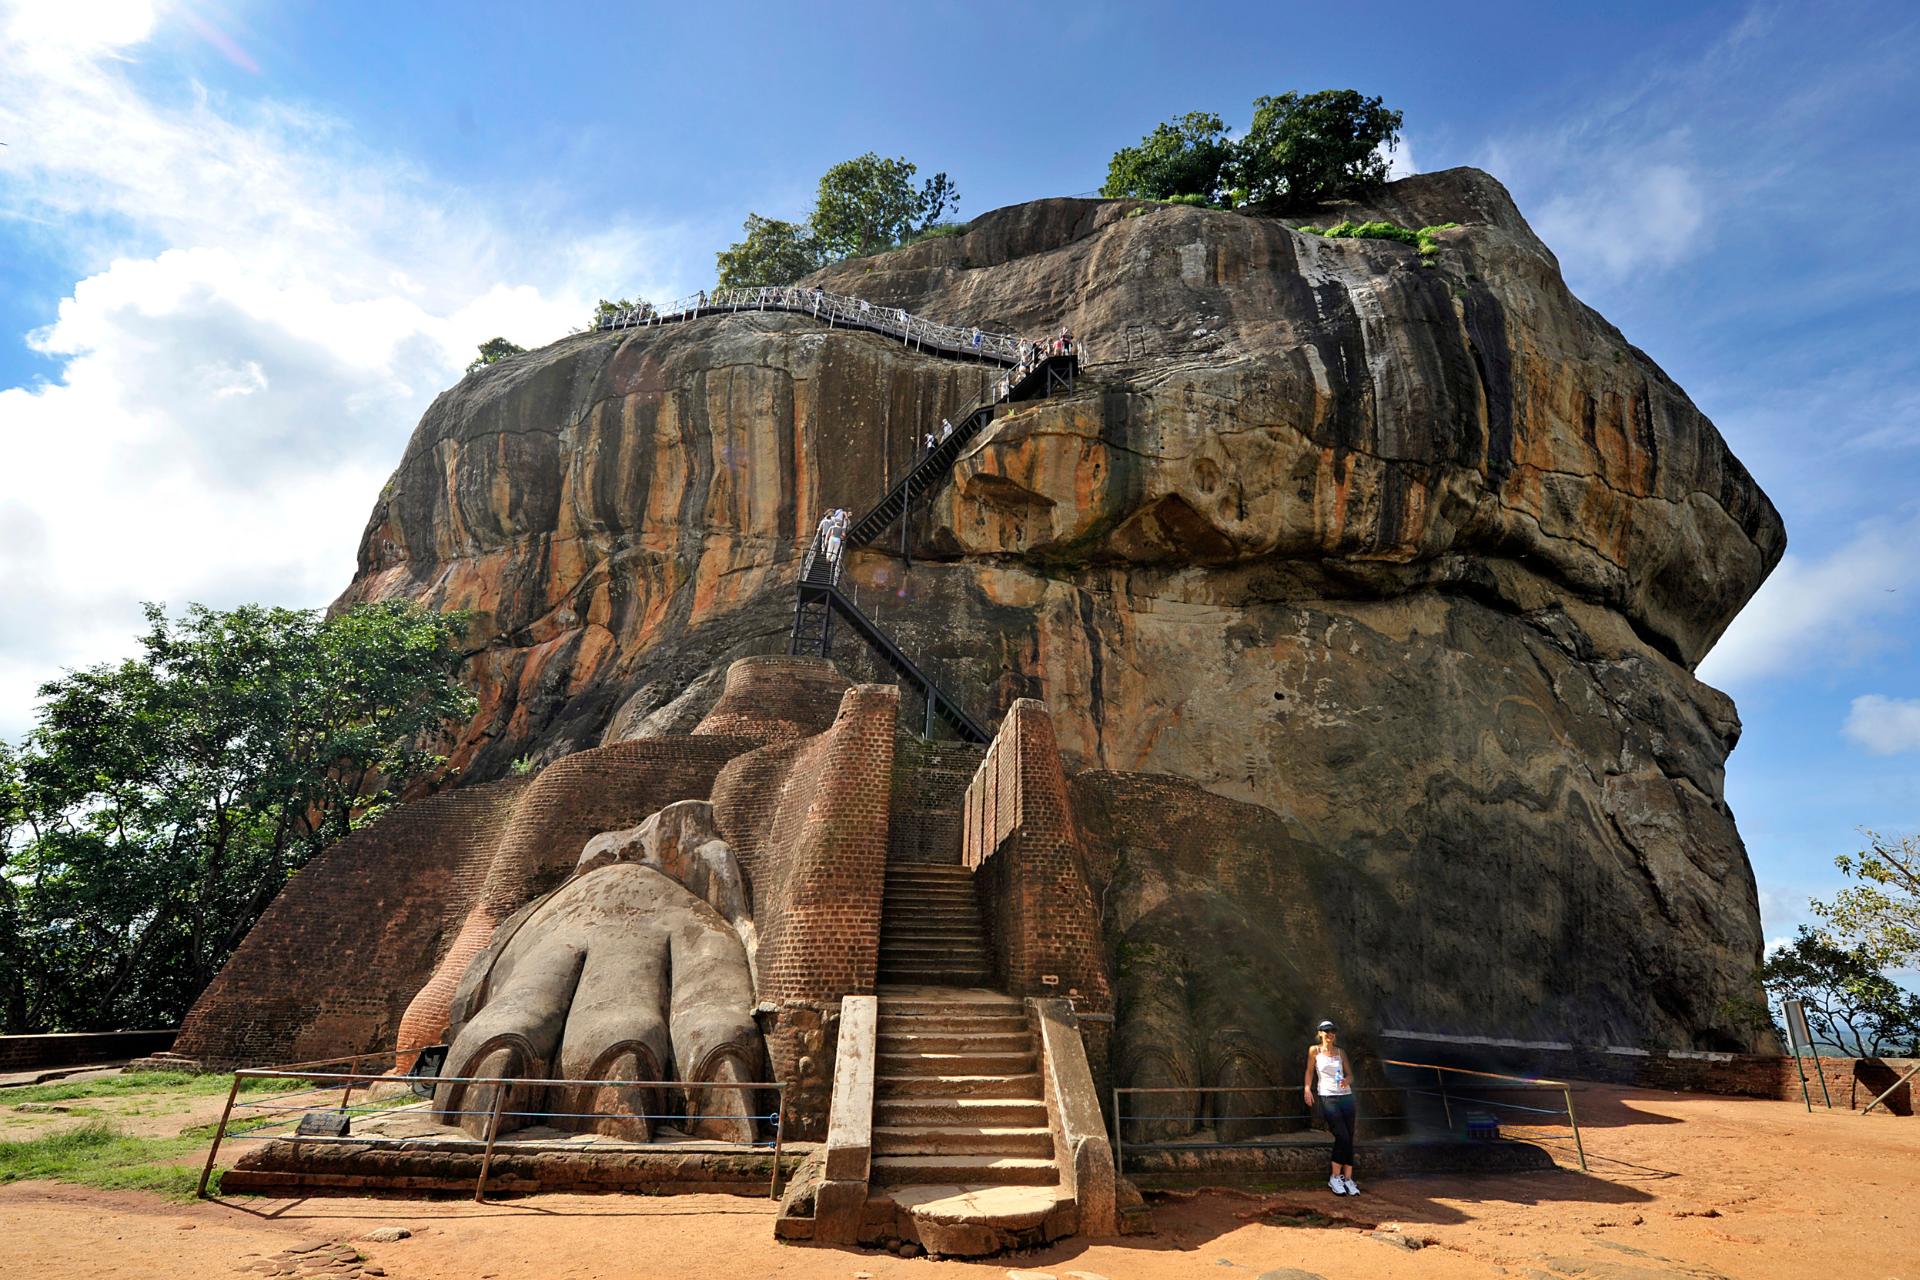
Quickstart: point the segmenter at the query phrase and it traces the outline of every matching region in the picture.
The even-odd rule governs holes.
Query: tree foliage
[[[833,166],[820,180],[809,224],[821,252],[836,257],[861,256],[898,243],[917,227],[930,227],[948,209],[957,207],[959,195],[945,173],[937,174],[916,188],[912,182],[918,168],[904,159],[882,159],[872,152]]]
[[[1379,184],[1386,178],[1387,164],[1380,150],[1392,151],[1398,145],[1402,114],[1352,90],[1331,90],[1305,95],[1291,92],[1255,100],[1252,122],[1243,137],[1232,141],[1220,116],[1194,111],[1157,126],[1138,146],[1123,148],[1112,156],[1102,196],[1207,203],[1303,203]]]
[[[524,353],[526,349],[513,343],[502,337],[495,337],[479,345],[477,357],[467,366],[466,372],[470,373],[511,355]]]
[[[177,621],[149,604],[141,657],[75,672],[42,686],[38,723],[21,749],[0,755],[0,789],[10,833],[0,871],[0,940],[7,1030],[15,1032],[175,1025],[293,873],[318,852],[395,803],[409,783],[446,768],[427,745],[450,723],[472,715],[475,700],[455,682],[464,617],[426,612],[408,602],[382,602],[335,614],[247,606],[223,612],[192,605]]]
[[[1386,179],[1387,163],[1380,149],[1390,152],[1398,145],[1403,113],[1385,108],[1381,97],[1367,98],[1353,90],[1329,90],[1303,96],[1293,92],[1256,99],[1252,124],[1235,148],[1236,179],[1252,202],[1301,203],[1379,184]]]
[[[1794,942],[1773,952],[1754,974],[1777,1006],[1789,999],[1802,1001],[1813,1038],[1843,1054],[1871,1056],[1920,1050],[1920,997],[1901,988],[1885,975],[1865,946],[1844,947],[1802,925]]]
[[[1857,883],[1836,895],[1830,902],[1812,901],[1813,911],[1826,922],[1828,933],[1863,949],[1881,968],[1913,970],[1920,967],[1920,837],[1889,838],[1865,829],[1870,848],[1854,856],[1842,855],[1835,859],[1838,868]]]
[[[750,212],[744,225],[745,239],[717,254],[718,284],[723,287],[789,285],[822,266],[821,248],[809,226],[759,216]]]
[[[1114,154],[1100,195],[1110,198],[1137,198],[1168,200],[1184,197],[1199,197],[1210,203],[1218,196],[1225,171],[1235,156],[1234,145],[1227,140],[1227,127],[1217,114],[1192,112],[1157,126],[1137,147],[1123,148]]]

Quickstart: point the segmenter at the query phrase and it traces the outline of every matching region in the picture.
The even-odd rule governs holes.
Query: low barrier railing
[[[773,1158],[769,1196],[778,1197],[783,1143],[784,1083],[597,1080],[392,1074],[361,1070],[366,1061],[397,1056],[391,1051],[265,1068],[237,1069],[198,1182],[197,1195],[204,1198],[222,1142],[234,1140],[286,1139],[308,1143],[400,1146],[428,1141],[445,1146],[484,1148],[473,1198],[483,1201],[504,1117],[545,1123],[568,1119],[635,1119],[649,1122],[719,1120],[746,1122],[756,1131],[765,1124],[772,1138],[742,1143],[696,1139],[668,1142],[615,1141],[594,1146],[710,1146],[728,1151],[770,1150]],[[773,1092],[777,1100],[772,1112],[754,1112],[751,1100],[745,1113],[720,1115],[686,1112],[507,1110],[504,1106],[514,1089],[542,1089],[576,1087],[656,1090],[684,1094],[711,1091]],[[437,1117],[487,1116],[486,1138],[476,1138],[447,1123],[448,1134],[391,1136],[374,1133],[351,1134],[352,1118],[429,1114]],[[494,1085],[491,1107],[483,1111],[439,1111],[432,1109],[432,1094],[441,1084]],[[267,1101],[240,1101],[242,1085],[245,1080],[305,1081],[313,1087],[272,1093]],[[348,1118],[341,1135],[275,1132],[315,1114]],[[312,1097],[337,1093],[338,1100],[322,1106],[313,1106]],[[317,1070],[351,1061],[347,1072]],[[356,1105],[352,1094],[364,1086],[368,1095]],[[235,1111],[259,1113],[236,1120]],[[388,1105],[401,1098],[410,1099],[405,1105]],[[392,1092],[378,1093],[379,1086],[392,1086]]]
[[[1129,1116],[1124,1113],[1121,1100],[1123,1095],[1185,1095],[1260,1094],[1283,1097],[1291,1096],[1287,1089],[1270,1086],[1201,1086],[1117,1087],[1113,1089],[1114,1138],[1113,1145],[1116,1175],[1124,1172],[1124,1153],[1128,1145],[1139,1151],[1155,1151],[1276,1148],[1291,1145],[1288,1141],[1269,1138],[1238,1141],[1209,1140],[1125,1143],[1124,1126],[1128,1123],[1162,1122],[1203,1123],[1243,1125],[1263,1121],[1310,1124],[1317,1113],[1304,1108],[1264,1114],[1232,1115],[1171,1116],[1158,1114]],[[1373,1087],[1352,1090],[1354,1094],[1402,1094],[1402,1089]]]
[[[1534,1115],[1567,1117],[1580,1166],[1583,1172],[1588,1168],[1572,1097],[1576,1087],[1565,1082],[1440,1066],[1435,1064],[1382,1059],[1384,1065],[1434,1073],[1436,1089],[1431,1091],[1409,1085],[1402,1090],[1410,1095],[1439,1098],[1448,1127],[1454,1129],[1454,1104],[1473,1105]],[[1463,1088],[1485,1093],[1560,1093],[1564,1104],[1563,1109],[1547,1109],[1471,1096],[1462,1092]],[[1537,1139],[1558,1140],[1561,1135],[1545,1133],[1527,1125],[1504,1125],[1500,1127]],[[1447,1086],[1449,1076],[1508,1082],[1504,1084]]]
[[[651,305],[603,313],[594,323],[595,330],[610,330],[678,322],[707,315],[751,311],[782,311],[803,313],[833,325],[848,325],[895,335],[901,339],[1007,365],[1017,364],[1027,344],[1017,337],[931,321],[898,308],[881,306],[864,299],[793,286],[716,287],[657,307]]]

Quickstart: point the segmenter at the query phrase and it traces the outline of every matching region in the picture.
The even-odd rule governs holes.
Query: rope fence
[[[305,1143],[401,1146],[431,1140],[435,1145],[484,1149],[473,1198],[483,1201],[503,1119],[536,1121],[624,1119],[646,1121],[652,1134],[655,1122],[718,1120],[743,1122],[772,1136],[743,1143],[694,1139],[690,1141],[732,1152],[767,1149],[773,1154],[770,1196],[778,1197],[786,1084],[774,1082],[707,1082],[466,1076],[378,1073],[362,1070],[368,1059],[395,1058],[395,1051],[272,1067],[237,1069],[196,1190],[204,1198],[220,1147],[228,1140],[290,1139]],[[773,1111],[757,1113],[751,1096],[741,1114],[702,1113],[689,1104],[687,1111],[601,1111],[511,1110],[505,1105],[514,1092],[571,1087],[605,1090],[643,1090],[656,1101],[711,1091],[773,1092],[776,1100]],[[354,1119],[409,1116],[432,1118],[450,1131],[444,1135],[352,1133]],[[490,1106],[483,1110],[435,1110],[430,1100],[440,1085],[493,1086]],[[311,1087],[275,1092],[262,1101],[243,1101],[240,1090],[246,1080],[303,1081]],[[465,1137],[458,1118],[486,1116],[486,1138]],[[307,1132],[300,1127],[311,1116],[323,1116],[339,1133]],[[686,1141],[662,1142],[656,1137],[643,1143],[624,1139],[617,1145],[685,1147]],[[319,1070],[350,1061],[346,1072]],[[357,1104],[352,1095],[362,1087],[367,1093]]]

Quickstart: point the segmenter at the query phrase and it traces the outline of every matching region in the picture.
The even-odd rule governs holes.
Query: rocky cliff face
[[[1005,412],[912,521],[908,566],[897,530],[850,565],[861,603],[982,720],[1029,696],[1050,706],[1062,749],[1096,810],[1107,774],[1167,774],[1217,800],[1221,817],[1177,853],[1186,892],[1220,895],[1193,866],[1269,855],[1260,893],[1283,900],[1292,882],[1339,920],[1346,988],[1387,1026],[1600,1043],[1737,1047],[1717,1010],[1759,957],[1755,887],[1721,785],[1740,726],[1731,703],[1690,673],[1785,549],[1778,514],[1682,390],[1565,287],[1553,257],[1487,175],[1458,170],[1406,180],[1313,220],[1385,217],[1409,227],[1455,221],[1431,267],[1398,242],[1323,240],[1274,219],[1121,201],[1047,200],[986,214],[968,234],[827,270],[822,285],[942,320],[1042,334],[1070,324],[1087,352],[1079,393]],[[793,316],[753,315],[568,340],[472,374],[434,403],[372,516],[347,601],[401,595],[475,612],[473,676],[484,706],[455,752],[472,779],[604,741],[689,730],[721,693],[715,673],[744,653],[782,651],[798,554],[823,509],[861,505],[990,374]],[[1116,877],[1103,905],[1111,942],[1152,920],[1154,947],[1203,944],[1165,921],[1215,919],[1214,907],[1164,911],[1168,879],[1158,873]],[[1112,822],[1098,835],[1115,866],[1157,867],[1161,853],[1112,853]],[[876,679],[860,655],[840,651],[849,676]]]

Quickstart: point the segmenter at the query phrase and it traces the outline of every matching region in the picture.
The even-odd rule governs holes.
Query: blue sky
[[[747,211],[797,218],[826,166],[870,149],[952,175],[967,217],[1016,201],[1097,188],[1108,156],[1172,114],[1205,108],[1243,126],[1258,94],[1348,86],[1381,95],[1407,115],[1401,167],[1482,166],[1507,184],[1575,288],[1690,391],[1777,503],[1791,533],[1788,559],[1700,672],[1738,698],[1747,733],[1729,768],[1728,792],[1754,860],[1770,937],[1805,919],[1805,898],[1834,888],[1833,855],[1859,847],[1855,827],[1920,830],[1920,689],[1911,637],[1920,609],[1920,354],[1913,336],[1920,247],[1906,216],[1920,201],[1920,21],[1909,6],[1681,4],[1279,5],[905,6],[147,3],[143,0],[0,3],[0,436],[11,464],[0,479],[0,735],[25,729],[39,679],[127,651],[141,600],[323,604],[348,581],[360,526],[420,412],[488,336],[543,343],[582,322],[596,296],[673,297],[704,285]]]

